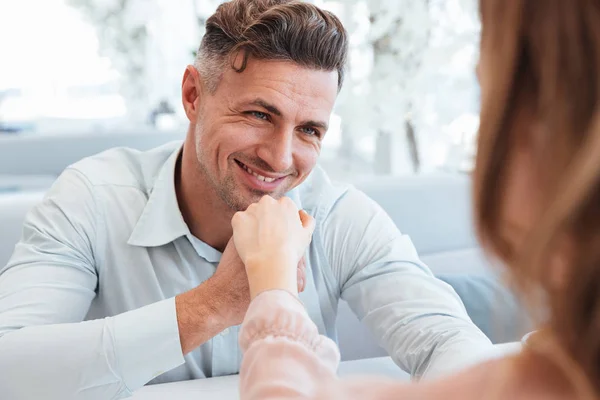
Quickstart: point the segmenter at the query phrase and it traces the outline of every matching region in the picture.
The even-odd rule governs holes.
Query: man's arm
[[[468,365],[479,358],[482,354],[491,350],[491,342],[471,321],[459,297],[450,286],[435,278],[428,268],[421,262],[409,238],[401,234],[386,213],[373,201],[357,189],[350,189],[333,207],[323,224],[323,243],[334,275],[339,285],[342,298],[347,301],[360,320],[367,324],[375,336],[397,364],[414,376],[435,377]]]
[[[182,344],[192,342],[197,346],[220,331],[228,321],[210,297],[221,284],[219,279],[211,280],[186,294],[195,301],[181,304],[172,298],[109,318],[82,322],[94,297],[98,282],[95,266],[98,210],[88,183],[78,171],[67,170],[48,193],[42,203],[29,214],[24,225],[23,236],[7,266],[0,269],[0,393],[11,399],[47,398],[52,399],[100,399],[125,397],[158,375],[183,363]],[[178,314],[182,315],[190,328],[183,334]]]
[[[232,238],[226,246],[215,274],[208,280],[199,286],[176,297],[177,319],[182,351],[186,354],[230,326],[241,325],[250,301],[248,282],[245,267],[238,254]]]

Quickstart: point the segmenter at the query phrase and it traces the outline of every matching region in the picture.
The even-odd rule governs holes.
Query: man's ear
[[[203,82],[197,69],[192,65],[188,65],[185,70],[182,82],[182,102],[187,117],[190,123],[196,123],[198,117],[198,113],[203,93]]]

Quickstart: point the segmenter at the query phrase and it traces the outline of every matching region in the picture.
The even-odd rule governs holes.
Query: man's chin
[[[252,204],[259,202],[264,196],[269,195],[275,199],[279,199],[285,195],[279,192],[265,192],[252,190],[244,196],[239,196],[232,202],[228,202],[231,206],[233,205],[232,209],[237,212],[238,211],[244,211]]]
[[[252,193],[250,196],[246,196],[242,202],[239,203],[244,205],[243,211],[244,210],[245,210],[252,204],[259,202],[264,196],[268,195],[274,198],[275,199],[279,199],[284,196],[283,195],[277,192],[264,192],[252,191]]]
[[[283,197],[290,189],[284,182],[282,186],[287,186],[284,188],[280,186],[276,190],[270,191],[265,191],[250,187],[243,182],[236,182],[232,179],[225,182],[219,189],[222,200],[235,212],[240,211],[244,211],[252,204],[257,203],[260,199],[266,195],[268,195],[276,199]]]

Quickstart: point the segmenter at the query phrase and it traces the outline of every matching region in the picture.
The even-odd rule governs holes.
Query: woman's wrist
[[[245,265],[248,278],[251,299],[253,299],[259,294],[265,291],[278,289],[287,291],[296,296],[298,295],[297,271],[297,265],[290,256],[284,253],[268,254],[261,255],[248,259]]]

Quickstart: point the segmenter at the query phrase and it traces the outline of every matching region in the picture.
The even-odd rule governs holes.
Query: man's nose
[[[257,152],[259,157],[270,165],[275,172],[284,172],[290,170],[293,165],[293,147],[294,131],[287,129],[282,129],[277,131],[272,135],[266,138],[264,143],[259,148]]]

